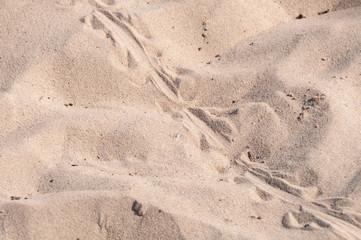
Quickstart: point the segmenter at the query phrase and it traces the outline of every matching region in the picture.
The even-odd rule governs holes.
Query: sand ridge
[[[55,1],[0,1],[0,89],[1,109],[0,138],[0,239],[310,239],[361,239],[361,196],[360,185],[361,119],[360,10],[361,2],[333,0],[303,1],[159,0],[59,0]]]

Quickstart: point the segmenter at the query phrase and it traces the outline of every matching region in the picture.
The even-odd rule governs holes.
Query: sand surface
[[[80,239],[333,239],[361,239],[361,0],[46,0],[0,0],[0,239]]]

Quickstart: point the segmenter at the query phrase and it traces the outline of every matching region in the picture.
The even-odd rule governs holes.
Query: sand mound
[[[316,1],[152,0],[59,0],[55,1],[0,1],[0,112],[0,239],[361,239],[361,54],[361,1],[320,0]]]

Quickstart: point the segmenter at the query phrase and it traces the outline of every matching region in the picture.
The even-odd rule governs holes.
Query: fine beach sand
[[[47,0],[0,0],[0,239],[70,239],[75,240],[108,239],[361,239],[361,0],[355,0]]]

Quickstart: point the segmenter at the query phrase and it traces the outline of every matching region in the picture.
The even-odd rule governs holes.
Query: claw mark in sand
[[[109,38],[114,46],[120,46],[126,49],[128,60],[128,67],[141,67],[149,74],[149,78],[153,85],[162,93],[175,104],[184,109],[179,112],[184,118],[186,127],[196,130],[203,139],[208,141],[212,145],[220,149],[231,143],[232,136],[237,132],[235,128],[231,126],[232,124],[223,119],[215,119],[205,109],[188,107],[187,104],[181,97],[178,90],[180,79],[174,76],[156,63],[152,62],[141,40],[145,38],[135,30],[131,25],[129,21],[130,17],[126,18],[120,12],[111,12],[97,5],[98,9],[94,10],[90,16],[83,18],[83,22],[87,22],[91,25],[93,29],[102,29],[105,33],[107,38]]]
[[[171,75],[171,74],[165,72],[165,70],[151,61],[147,52],[140,39],[145,38],[137,33],[124,18],[118,18],[110,12],[104,9],[97,9],[92,13],[90,22],[94,29],[103,29],[107,37],[111,39],[113,45],[118,45],[127,48],[128,55],[132,57],[133,63],[134,61],[149,73],[151,81],[155,87],[171,100],[176,103],[183,103],[182,99],[179,97],[178,90],[174,83],[175,81]]]

